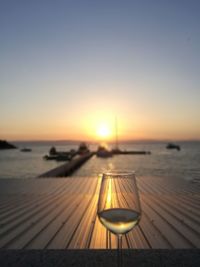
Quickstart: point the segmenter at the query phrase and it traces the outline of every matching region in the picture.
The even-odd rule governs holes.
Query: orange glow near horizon
[[[99,111],[96,112],[86,116],[82,122],[82,132],[86,134],[87,135],[87,139],[97,141],[109,141],[113,140],[114,136],[115,136],[114,131],[114,121],[113,116],[111,113],[104,111],[105,112]]]
[[[115,114],[118,114],[118,137],[119,141],[140,140],[186,140],[199,139],[199,134],[198,136],[199,129],[194,122],[190,121],[190,126],[187,131],[183,131],[184,126],[183,122],[171,121],[163,121],[161,119],[156,119],[151,115],[148,116],[144,109],[142,114],[136,114],[127,111],[127,112],[109,110],[101,110],[89,109],[84,111],[81,117],[79,113],[74,113],[72,117],[67,117],[67,113],[62,112],[66,116],[58,116],[58,114],[52,114],[48,117],[40,117],[39,121],[37,114],[32,117],[30,116],[20,121],[13,122],[12,125],[8,125],[8,121],[1,130],[1,139],[10,140],[69,140],[103,142],[115,141],[116,132],[115,123]]]
[[[100,125],[99,125],[96,132],[97,136],[102,137],[100,138],[105,138],[105,139],[110,137],[111,135],[111,130],[109,126],[107,124],[103,123]]]

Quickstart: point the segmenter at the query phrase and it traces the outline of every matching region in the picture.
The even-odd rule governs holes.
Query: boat
[[[50,148],[49,153],[51,155],[57,155],[58,153],[55,147],[54,146]]]
[[[77,154],[82,155],[87,153],[90,152],[90,151],[86,143],[85,142],[81,142],[77,151]]]
[[[175,149],[179,151],[181,150],[180,146],[173,143],[168,143],[166,147],[168,149]]]
[[[99,157],[105,158],[112,157],[113,154],[112,151],[108,150],[109,149],[105,146],[107,145],[100,145],[97,150],[96,152],[96,156]]]
[[[44,159],[49,160],[66,161],[70,161],[72,159],[72,155],[70,154],[64,154],[66,153],[62,154],[60,153],[61,154],[50,155],[46,155],[45,154]]]
[[[137,151],[126,151],[122,150],[119,148],[118,135],[118,129],[117,118],[115,118],[115,146],[112,150],[112,155],[149,155],[152,153],[149,151],[145,151],[141,150]]]
[[[33,150],[29,148],[24,148],[19,151],[24,152],[31,152]]]
[[[49,151],[49,155],[45,155],[43,158],[47,160],[51,160],[64,161],[68,161],[66,160],[70,161],[77,153],[76,150],[72,149],[69,151],[57,151],[55,147],[53,147],[55,146],[51,147]]]
[[[45,155],[43,158],[47,160],[56,160],[58,156],[56,155]]]

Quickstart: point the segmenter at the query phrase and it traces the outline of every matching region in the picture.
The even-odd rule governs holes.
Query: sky
[[[189,140],[200,139],[200,15],[200,0],[90,0],[36,0],[32,1],[22,0],[0,0],[0,139],[15,140],[91,140],[110,139],[114,138],[116,118],[119,138],[125,140],[146,139]]]

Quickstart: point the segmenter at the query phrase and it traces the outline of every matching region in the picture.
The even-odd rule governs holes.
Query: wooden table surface
[[[95,177],[70,177],[66,178],[16,179],[0,179],[0,248],[10,249],[99,249],[116,248],[116,237],[108,232],[100,223],[96,214],[98,197],[101,178]],[[155,177],[137,177],[140,194],[142,210],[142,217],[139,225],[123,238],[123,248],[150,249],[148,248],[161,249],[183,248],[187,249],[200,248],[200,184],[186,181]]]

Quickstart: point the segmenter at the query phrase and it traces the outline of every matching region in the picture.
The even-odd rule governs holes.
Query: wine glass
[[[111,172],[103,173],[98,203],[98,216],[101,223],[113,234],[117,235],[118,241],[118,266],[121,267],[122,265],[122,235],[127,233],[130,231],[139,223],[141,215],[141,209],[138,191],[136,181],[135,173],[126,171],[113,171]]]

